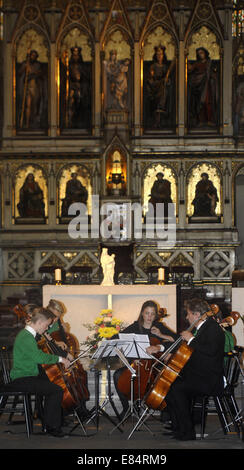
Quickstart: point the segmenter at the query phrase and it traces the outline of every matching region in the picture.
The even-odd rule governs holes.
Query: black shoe
[[[61,438],[65,438],[69,437],[69,435],[64,433],[61,428],[47,428],[46,430],[46,434],[47,434],[53,437]]]

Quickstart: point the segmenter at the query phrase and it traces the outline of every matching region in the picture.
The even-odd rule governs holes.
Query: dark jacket
[[[210,393],[213,391],[218,391],[220,386],[222,386],[223,382],[224,347],[225,341],[225,337],[224,332],[217,322],[213,318],[208,318],[204,324],[200,328],[195,338],[191,341],[190,346],[193,350],[193,352],[189,360],[183,370],[183,376],[189,381],[196,382],[197,381],[202,384],[202,390]]]

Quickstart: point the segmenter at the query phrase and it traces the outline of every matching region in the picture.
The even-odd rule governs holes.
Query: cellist
[[[62,355],[66,356],[69,360],[73,361],[73,354],[75,357],[76,350],[79,346],[76,338],[68,332],[66,327],[62,321],[62,317],[65,312],[65,306],[61,301],[51,298],[46,308],[51,311],[54,315],[54,320],[46,335],[50,340],[54,335],[55,343],[64,350]],[[82,396],[80,396],[80,408],[79,412],[80,418],[84,418],[90,414],[86,407],[86,403],[89,399],[89,393],[87,379],[87,374],[82,365],[77,364],[78,368],[76,371],[77,386]],[[55,338],[56,333],[59,339]]]
[[[152,300],[148,300],[143,303],[138,319],[130,325],[123,330],[122,333],[126,333],[145,334],[149,336],[149,340],[152,338],[158,339],[157,344],[151,344],[147,349],[147,353],[152,354],[158,353],[167,349],[167,345],[171,344],[176,339],[177,335],[168,328],[161,322],[158,321],[159,317],[158,312],[158,307],[157,303]],[[123,419],[129,407],[129,403],[127,398],[121,391],[118,386],[118,382],[121,375],[126,368],[122,367],[122,368],[115,370],[113,378],[115,387],[121,402],[122,406],[122,411],[120,415],[120,419]]]
[[[53,436],[61,438],[66,437],[61,427],[62,421],[62,409],[61,405],[63,396],[63,391],[61,387],[50,381],[45,374],[40,374],[38,366],[42,364],[55,364],[59,362],[63,363],[64,367],[67,368],[70,366],[70,361],[66,358],[53,354],[43,352],[39,347],[35,338],[37,334],[42,335],[47,329],[52,322],[54,318],[53,314],[48,310],[42,307],[38,307],[33,309],[30,319],[24,328],[20,330],[15,339],[13,350],[13,366],[10,372],[11,382],[8,386],[12,390],[20,390],[44,396],[44,424],[45,432]]]
[[[50,299],[50,300],[47,307],[54,315],[54,320],[48,331],[48,334],[50,334],[57,331],[59,332],[60,339],[58,342],[56,339],[56,344],[62,348],[63,350],[67,350],[67,342],[66,333],[67,333],[65,325],[62,323],[61,318],[65,311],[64,305],[59,301],[55,299]],[[70,358],[71,361],[74,358]]]
[[[223,368],[224,354],[225,336],[221,327],[212,317],[203,315],[210,311],[210,307],[206,301],[201,299],[196,298],[188,301],[186,305],[186,318],[190,325],[194,325],[196,329],[195,332],[187,330],[181,332],[181,336],[187,343],[193,351],[188,361],[180,372],[180,374],[172,384],[167,394],[165,399],[172,424],[172,437],[182,441],[189,440],[195,440],[196,436],[191,411],[192,397],[204,394],[208,395],[222,393],[224,388]]]

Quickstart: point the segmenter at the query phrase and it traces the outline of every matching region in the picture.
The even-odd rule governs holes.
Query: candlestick
[[[165,283],[165,269],[163,268],[159,268],[158,271],[158,284],[160,285],[164,285]]]
[[[62,277],[62,273],[60,268],[56,268],[58,269],[55,269],[55,281],[56,285],[61,285]]]
[[[112,295],[110,294],[108,294],[108,309],[111,309],[112,311]]]

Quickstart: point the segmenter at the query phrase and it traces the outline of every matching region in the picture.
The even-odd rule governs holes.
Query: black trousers
[[[60,428],[62,423],[62,405],[63,392],[62,388],[49,380],[46,374],[36,376],[31,376],[19,378],[12,381],[8,386],[10,390],[16,391],[20,390],[34,394],[42,396],[44,399],[44,418],[44,426],[48,428]]]
[[[215,393],[212,384],[208,384],[207,380],[201,381],[199,377],[190,376],[182,378],[179,376],[171,386],[165,399],[172,423],[173,431],[180,436],[191,436],[195,435],[194,423],[192,413],[192,401],[193,397],[202,396],[200,395]],[[223,380],[221,376],[216,386],[216,392],[223,389]]]

